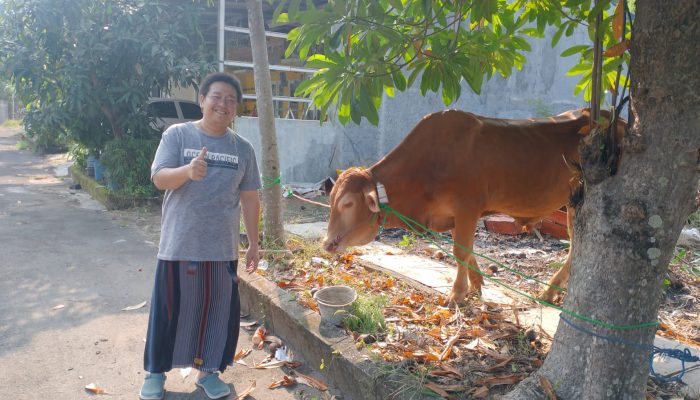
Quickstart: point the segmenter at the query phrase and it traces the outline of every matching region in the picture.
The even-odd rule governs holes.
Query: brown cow
[[[385,227],[405,227],[395,214],[386,215],[379,206],[378,183],[385,188],[389,207],[434,231],[452,230],[453,240],[462,246],[453,246],[455,256],[476,268],[476,257],[471,253],[478,219],[482,216],[497,212],[510,215],[524,225],[537,220],[566,205],[578,184],[576,168],[580,159],[578,147],[589,125],[589,110],[581,109],[546,118],[521,120],[496,119],[454,110],[433,113],[423,118],[403,141],[385,157],[368,169],[352,168],[341,173],[331,193],[331,213],[324,248],[330,252],[342,251],[347,246],[367,244],[376,237],[380,225],[386,216]],[[463,301],[469,289],[480,294],[483,278],[476,270],[460,265],[449,299],[451,304]],[[563,287],[569,279],[570,252],[564,267],[553,276],[549,284]],[[541,296],[551,302],[556,290],[550,286]],[[569,226],[572,226],[573,208],[567,206]]]

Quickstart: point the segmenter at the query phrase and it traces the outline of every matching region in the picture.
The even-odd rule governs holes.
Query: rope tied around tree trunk
[[[693,355],[688,347],[684,349],[677,349],[663,348],[653,345],[645,345],[628,341],[623,339],[608,336],[596,333],[586,328],[576,324],[561,315],[560,319],[566,323],[570,327],[587,334],[609,342],[634,348],[644,351],[650,351],[649,358],[650,374],[657,379],[668,382],[672,381],[681,382],[686,370],[685,364],[688,362],[693,363],[700,362],[700,357]],[[654,369],[653,364],[654,357],[658,354],[667,357],[676,359],[681,362],[681,371],[667,375],[658,374]]]

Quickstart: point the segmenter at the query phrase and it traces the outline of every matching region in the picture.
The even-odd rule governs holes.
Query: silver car
[[[195,102],[189,100],[166,98],[150,98],[147,109],[149,115],[155,118],[153,128],[161,132],[173,124],[202,119],[202,112],[200,106]]]

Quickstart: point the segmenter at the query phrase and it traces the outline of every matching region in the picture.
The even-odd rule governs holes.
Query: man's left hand
[[[259,262],[260,258],[259,253],[259,249],[255,246],[250,246],[246,252],[246,269],[245,267],[246,272],[251,273],[255,272],[258,267]]]

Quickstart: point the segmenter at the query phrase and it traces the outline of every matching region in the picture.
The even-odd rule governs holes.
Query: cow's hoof
[[[555,293],[550,290],[546,290],[542,292],[536,297],[540,300],[544,301],[548,303],[553,304],[554,302]]]
[[[467,299],[466,294],[456,295],[452,292],[447,299],[446,304],[447,307],[452,307],[459,306],[457,307],[465,306],[467,303]]]

